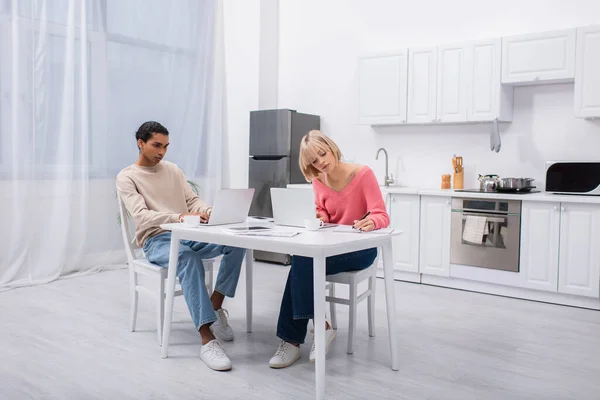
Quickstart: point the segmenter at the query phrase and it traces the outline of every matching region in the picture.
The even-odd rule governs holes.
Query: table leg
[[[165,314],[163,330],[161,357],[165,359],[168,355],[168,349],[171,326],[176,278],[176,273],[178,260],[180,241],[179,236],[173,232],[171,236],[169,259],[168,272],[166,288],[166,301]]]
[[[325,257],[314,257],[313,277],[314,289],[314,319],[315,341],[315,368],[316,390],[316,399],[325,399],[325,379],[326,345],[325,338],[326,334],[325,327],[325,307],[326,303],[325,298],[325,271],[326,261]]]
[[[396,324],[396,311],[393,267],[393,258],[391,236],[382,247],[383,251],[383,262],[386,302],[388,325],[388,330],[392,363],[392,370],[399,371],[399,353]]]
[[[247,249],[246,252],[245,264],[246,282],[246,315],[247,333],[252,333],[252,323],[253,301],[253,249]]]

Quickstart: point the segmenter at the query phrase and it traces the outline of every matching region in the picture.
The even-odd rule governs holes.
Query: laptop
[[[313,190],[303,189],[271,188],[271,193],[272,207],[274,222],[277,225],[299,227],[304,227],[304,219],[316,218],[316,210]],[[333,227],[338,225],[331,223],[327,223],[322,227]]]
[[[204,224],[200,224],[200,226],[210,226],[240,223],[246,222],[250,208],[254,193],[255,188],[247,189],[220,189],[216,192],[210,217],[208,223]]]

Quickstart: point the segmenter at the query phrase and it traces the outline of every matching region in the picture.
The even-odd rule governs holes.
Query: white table
[[[196,228],[189,228],[177,223],[161,225],[161,228],[172,232],[168,272],[165,315],[164,321],[161,357],[167,357],[172,316],[176,273],[176,267],[178,259],[180,240],[189,240],[243,248],[247,249],[246,257],[247,277],[247,290],[251,290],[252,281],[251,276],[253,257],[253,250],[257,250],[284,253],[314,258],[314,311],[316,370],[316,399],[325,399],[325,310],[326,302],[325,287],[325,273],[326,257],[377,247],[382,247],[388,326],[392,366],[393,371],[399,369],[399,359],[397,339],[392,247],[391,237],[402,232],[396,231],[392,234],[358,234],[334,232],[332,228],[315,231],[305,231],[299,228],[276,227],[277,230],[303,231],[292,238],[236,235],[224,231],[225,226],[204,226]],[[248,313],[247,330],[251,331],[251,313]],[[251,300],[247,306],[247,310],[251,310]]]

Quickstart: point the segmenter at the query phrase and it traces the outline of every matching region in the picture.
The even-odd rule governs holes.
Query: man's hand
[[[210,217],[209,214],[200,212],[196,212],[198,213],[189,213],[181,214],[179,217],[179,221],[181,222],[185,216],[191,215],[195,215],[200,216],[201,223],[206,223],[208,222]]]
[[[373,221],[369,218],[365,218],[365,219],[358,221],[360,220],[355,220],[353,225],[355,229],[358,229],[365,232],[371,231],[375,229],[375,225]]]

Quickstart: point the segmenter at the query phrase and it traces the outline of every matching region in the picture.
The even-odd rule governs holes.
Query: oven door
[[[520,240],[520,217],[521,201],[515,201],[468,199],[457,199],[453,199],[451,227],[451,263],[461,265],[478,267],[515,272],[519,272]]]

